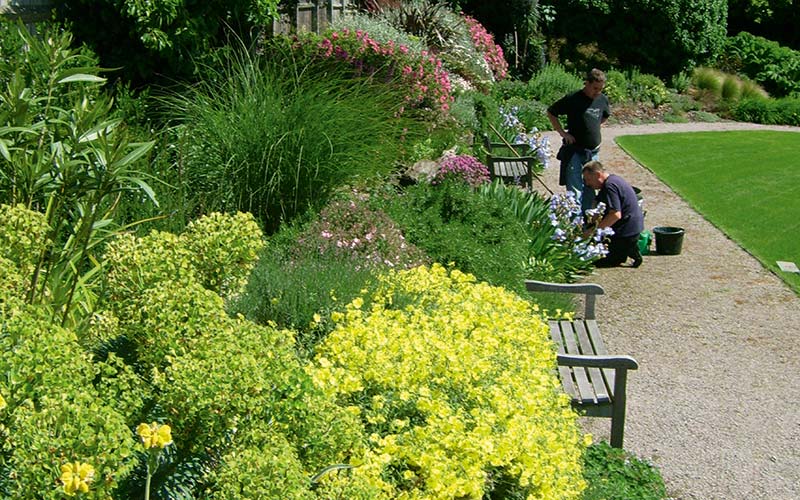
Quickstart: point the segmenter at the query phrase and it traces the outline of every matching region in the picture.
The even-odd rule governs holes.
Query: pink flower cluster
[[[365,31],[344,29],[340,31],[333,31],[317,44],[321,56],[342,60],[353,66],[359,74],[384,77],[387,82],[397,77],[409,89],[405,97],[407,106],[447,111],[454,99],[451,93],[451,84],[447,73],[438,57],[425,51],[415,55],[405,46],[396,44],[392,41],[385,43],[374,41]]]
[[[498,80],[505,78],[508,73],[508,65],[503,54],[502,48],[494,42],[493,36],[475,19],[465,14],[464,18],[469,28],[474,45],[483,56],[488,65]]]
[[[445,157],[440,163],[439,168],[431,184],[437,184],[446,178],[457,178],[464,181],[471,186],[476,187],[482,184],[489,182],[490,178],[489,172],[487,167],[474,157],[469,155],[455,155]]]

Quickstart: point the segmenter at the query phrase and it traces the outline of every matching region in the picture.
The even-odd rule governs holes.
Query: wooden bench
[[[484,135],[484,146],[487,152],[487,166],[489,170],[491,180],[499,179],[508,184],[520,185],[528,189],[533,189],[533,176],[532,172],[536,165],[537,158],[523,154],[530,149],[529,144],[511,144],[510,147],[504,143],[491,142],[488,137]]]
[[[595,304],[597,295],[605,294],[603,288],[595,284],[560,284],[525,280],[527,291],[536,292],[576,293],[585,295],[585,307],[584,318],[571,320],[549,320],[551,337],[557,346],[557,362],[560,380],[565,391],[572,399],[572,406],[586,416],[604,417],[611,418],[611,428],[610,445],[621,449],[623,441],[626,406],[626,393],[627,371],[638,369],[638,364],[634,358],[624,355],[609,355],[603,341],[595,317]]]

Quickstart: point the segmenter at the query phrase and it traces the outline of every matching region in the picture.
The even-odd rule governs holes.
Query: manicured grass
[[[800,266],[800,159],[800,133],[768,131],[728,131],[720,132],[676,133],[619,137],[620,146],[669,185],[701,214],[780,276],[796,291],[800,294],[800,275],[780,271],[775,262],[779,260],[796,262]]]

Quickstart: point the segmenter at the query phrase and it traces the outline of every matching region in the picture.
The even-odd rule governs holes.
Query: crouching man
[[[643,229],[643,215],[638,203],[637,197],[632,186],[620,176],[606,172],[602,164],[598,161],[590,161],[583,166],[582,174],[585,185],[593,189],[599,190],[596,201],[605,203],[606,209],[605,213],[600,220],[597,227],[602,228],[611,227],[615,233],[610,237],[608,248],[609,252],[605,257],[595,262],[595,267],[615,267],[626,262],[629,257],[633,259],[632,267],[639,267],[643,261],[638,245],[639,236]]]

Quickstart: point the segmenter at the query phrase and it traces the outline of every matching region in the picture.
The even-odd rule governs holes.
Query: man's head
[[[605,86],[606,80],[606,76],[604,72],[596,68],[594,68],[588,72],[584,81],[584,87],[583,92],[589,97],[593,99],[597,98],[602,92]]]
[[[605,170],[603,165],[598,161],[590,161],[583,166],[582,173],[584,184],[593,189],[601,189],[605,181],[609,175]]]

